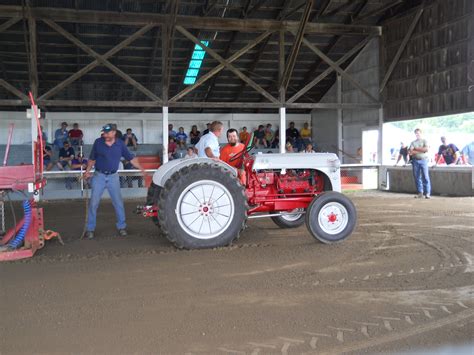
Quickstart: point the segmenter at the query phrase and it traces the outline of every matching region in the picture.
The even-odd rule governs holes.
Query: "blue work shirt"
[[[106,172],[114,172],[118,170],[119,164],[122,157],[129,161],[131,161],[134,157],[134,155],[130,153],[124,142],[120,139],[116,139],[114,143],[110,146],[107,145],[104,138],[98,138],[94,142],[89,158],[95,161],[95,169],[99,171]]]

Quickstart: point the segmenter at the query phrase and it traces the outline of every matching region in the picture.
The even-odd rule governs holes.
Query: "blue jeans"
[[[412,159],[412,164],[413,174],[418,194],[419,192],[429,197],[431,193],[431,186],[428,167],[428,160],[422,159],[420,160]]]
[[[89,205],[87,227],[87,231],[94,231],[96,226],[97,210],[104,190],[107,189],[111,198],[113,206],[115,210],[117,219],[116,225],[117,229],[126,229],[125,212],[120,189],[120,182],[118,173],[107,175],[97,172],[95,172],[91,182],[91,196]]]

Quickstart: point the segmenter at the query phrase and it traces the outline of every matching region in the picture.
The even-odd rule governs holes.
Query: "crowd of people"
[[[463,165],[463,164],[474,165],[474,140],[468,144],[461,150],[453,143],[449,143],[444,135],[440,137],[441,144],[438,148],[433,158],[433,167],[443,164],[448,166]],[[401,161],[404,165],[413,164],[413,159],[409,153],[409,146],[405,143],[401,141],[395,165],[398,165]],[[426,159],[430,160],[429,155]]]
[[[83,132],[79,127],[79,123],[74,123],[71,129],[68,130],[68,122],[62,122],[59,128],[55,131],[53,141],[48,144],[48,137],[42,126],[43,155],[43,159],[45,170],[50,171],[55,167],[59,170],[80,170],[82,164],[84,170],[88,160],[84,158],[81,152],[84,141],[84,136]],[[138,144],[138,140],[131,128],[127,128],[125,135],[115,126],[116,138],[123,141],[125,145],[133,150],[137,150]]]
[[[202,133],[199,131],[197,125],[193,125],[188,135],[185,131],[183,127],[179,127],[177,132],[174,128],[173,124],[169,124],[168,129],[169,140],[168,143],[168,160],[183,158],[191,158],[196,156],[196,148],[203,137],[207,135],[211,130],[212,123],[207,123],[206,128]],[[264,125],[260,125],[251,133],[245,125],[238,131],[234,128],[229,129],[232,133],[232,140],[235,133],[235,140],[239,143],[246,145],[251,143],[258,149],[276,149],[280,147],[280,133],[279,129],[274,130],[271,123]],[[286,130],[285,150],[289,153],[299,152],[310,153],[314,153],[316,146],[312,139],[312,133],[308,123],[304,123],[302,130],[297,129],[294,122],[290,122],[289,126]],[[253,142],[250,141],[253,132]]]

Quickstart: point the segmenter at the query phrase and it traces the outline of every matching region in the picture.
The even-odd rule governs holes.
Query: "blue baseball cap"
[[[115,129],[114,125],[109,123],[109,124],[104,125],[101,130],[101,133],[107,133],[113,130],[115,130]]]

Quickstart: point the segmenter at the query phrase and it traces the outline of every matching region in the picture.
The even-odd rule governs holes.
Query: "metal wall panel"
[[[384,121],[392,121],[444,115],[462,112],[474,111],[474,103],[472,89],[469,93],[469,85],[473,85],[473,22],[473,2],[469,0],[436,0],[428,3],[408,43],[392,73],[383,93],[384,99]],[[394,19],[384,24],[383,33],[382,60],[382,72],[385,73],[399,47],[413,19],[416,9],[402,17]]]

